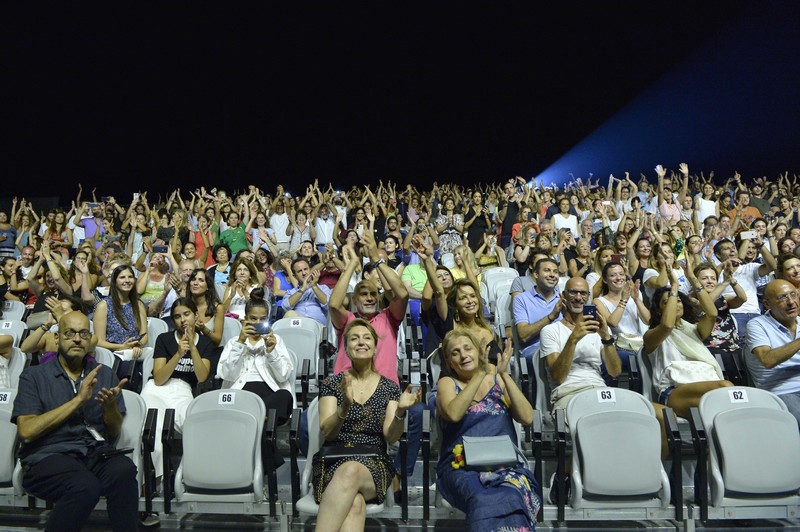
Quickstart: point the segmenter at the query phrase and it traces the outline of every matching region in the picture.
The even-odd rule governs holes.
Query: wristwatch
[[[608,340],[605,340],[601,339],[601,343],[605,346],[607,346],[615,344],[617,339],[617,336],[613,334],[612,333]]]
[[[382,258],[374,262],[375,267],[377,267],[382,264],[386,264],[386,263],[385,259]]]

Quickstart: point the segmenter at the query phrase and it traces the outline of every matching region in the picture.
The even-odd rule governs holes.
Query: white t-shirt
[[[600,335],[596,333],[585,335],[578,343],[575,348],[572,365],[566,378],[554,391],[562,387],[572,387],[577,385],[606,386],[601,374],[602,354],[602,345]],[[544,358],[553,353],[561,353],[573,331],[560,321],[546,326],[540,331],[540,357]]]
[[[746,313],[761,313],[758,302],[757,287],[757,283],[760,277],[757,271],[762,264],[754,263],[741,264],[734,272],[734,277],[744,290],[748,300],[739,307],[735,309],[731,309],[731,314]],[[732,297],[736,294],[730,286],[723,292],[723,296],[728,296]],[[723,282],[723,273],[719,277],[719,282]]]
[[[707,200],[703,199],[701,195],[695,195],[695,200],[699,202],[699,206],[697,214],[698,219],[701,224],[707,217],[716,215],[716,202],[711,200]]]
[[[677,279],[679,283],[678,291],[688,295],[691,290],[691,286],[682,267],[675,270]],[[642,284],[645,289],[645,293],[648,299],[651,299],[655,291],[655,290],[646,285],[646,282],[650,279],[658,276],[659,274],[657,270],[649,268],[645,270],[642,279]]]
[[[288,216],[285,212],[282,214],[273,213],[270,217],[270,225],[275,233],[277,242],[280,243],[290,243],[290,236],[286,235],[286,230],[289,224],[289,220]]]
[[[571,230],[572,234],[576,237],[579,235],[578,228],[578,220],[576,216],[571,214],[565,219],[560,213],[556,213],[551,219],[556,231],[563,228],[567,228]]]
[[[334,233],[336,220],[333,215],[329,214],[327,219],[323,219],[320,215],[315,220],[315,242],[317,245],[334,244]]]

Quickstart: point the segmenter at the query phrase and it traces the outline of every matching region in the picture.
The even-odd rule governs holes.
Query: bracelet
[[[346,420],[346,414],[345,417],[341,417],[339,414],[339,410],[338,405],[336,411],[337,418],[338,418],[343,421],[344,420]]]
[[[405,412],[404,415],[401,417],[397,415],[397,413],[396,411],[394,415],[395,419],[396,419],[400,421],[404,421],[406,416]]]
[[[620,306],[625,307],[627,304],[628,300],[624,300],[626,301],[620,301],[619,305],[617,306]]]
[[[677,297],[678,295],[678,293],[676,292],[669,292],[669,296],[672,297]]]

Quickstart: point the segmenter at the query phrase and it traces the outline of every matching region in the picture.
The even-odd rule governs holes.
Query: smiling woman
[[[533,421],[533,408],[508,372],[512,351],[511,343],[508,339],[504,351],[500,356],[496,366],[489,363],[480,341],[468,331],[455,330],[448,332],[443,341],[445,361],[453,376],[440,377],[436,402],[441,421],[442,433],[440,458],[437,467],[438,478],[437,487],[447,501],[467,514],[470,530],[532,530],[541,502],[535,493],[536,481],[532,472],[521,464],[508,467],[498,467],[493,471],[482,472],[466,470],[457,448],[466,436],[508,436],[516,445],[516,432],[513,421],[528,424]]]

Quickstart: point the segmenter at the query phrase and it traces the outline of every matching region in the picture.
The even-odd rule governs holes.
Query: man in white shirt
[[[291,237],[285,233],[289,225],[289,218],[286,212],[285,198],[282,196],[277,196],[273,204],[273,212],[270,217],[270,227],[274,230],[276,239],[276,247],[280,250],[289,250],[290,241]]]
[[[740,256],[733,241],[726,239],[720,240],[714,247],[714,253],[723,271],[728,264],[732,266],[735,280],[741,285],[747,296],[747,301],[737,308],[731,309],[731,313],[736,320],[739,335],[743,336],[747,328],[747,322],[761,315],[757,290],[757,282],[759,278],[768,275],[776,269],[777,264],[775,259],[761,238],[751,240],[760,249],[764,264],[760,264],[756,262],[742,263]],[[723,292],[723,296],[735,296],[733,288],[729,287]],[[719,281],[723,282],[723,274],[720,273]]]
[[[561,296],[564,300],[562,315],[563,319],[545,326],[540,333],[540,356],[545,359],[551,380],[555,386],[551,396],[551,403],[554,410],[565,408],[571,399],[578,393],[587,389],[607,387],[600,370],[604,362],[608,373],[611,377],[618,377],[622,369],[622,364],[617,352],[614,337],[602,316],[596,313],[596,320],[583,314],[584,306],[590,298],[589,284],[581,277],[571,277],[567,283],[564,291]]]
[[[314,221],[316,234],[315,243],[319,252],[324,253],[325,249],[328,244],[334,245],[334,233],[337,219],[333,216],[327,203],[323,203],[319,206],[318,215]]]

